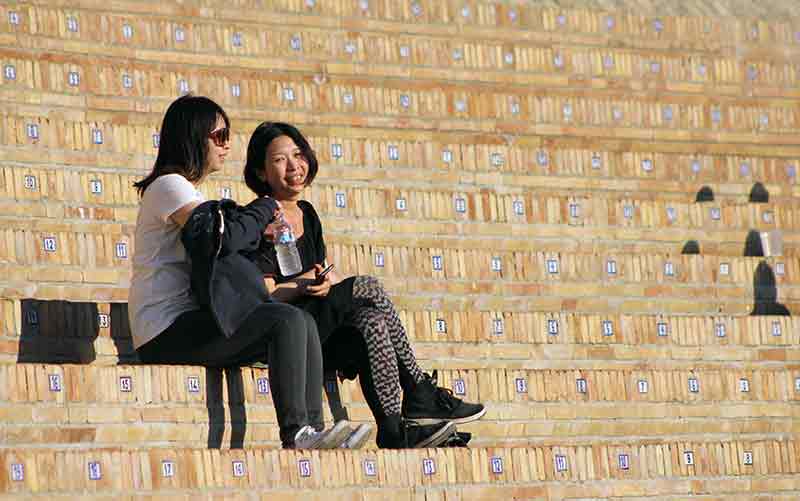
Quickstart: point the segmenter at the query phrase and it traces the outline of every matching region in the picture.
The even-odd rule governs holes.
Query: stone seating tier
[[[512,445],[549,444],[592,440],[601,443],[631,437],[693,439],[715,436],[783,437],[798,433],[800,418],[800,365],[752,364],[682,364],[680,369],[653,367],[641,362],[634,366],[594,363],[599,368],[439,370],[439,383],[464,399],[484,402],[490,410],[481,421],[460,427],[476,434],[476,445]],[[220,370],[191,366],[115,366],[32,364],[1,364],[0,373],[5,384],[0,390],[0,442],[5,447],[33,447],[56,443],[85,447],[135,444],[151,446],[276,446],[278,438],[267,370],[250,368]],[[342,384],[339,396],[355,422],[369,422],[373,420],[356,383]]]
[[[258,449],[239,450],[114,448],[82,450],[60,449],[0,450],[0,470],[10,474],[0,476],[0,493],[11,496],[81,495],[82,499],[108,499],[113,496],[125,499],[250,499],[259,494],[261,499],[327,499],[348,501],[356,499],[435,500],[479,500],[520,498],[583,499],[587,496],[641,501],[647,497],[714,500],[765,499],[787,501],[799,491],[800,451],[795,440],[741,440],[717,441],[670,441],[626,442],[598,445],[548,446],[519,448],[431,449],[396,451],[282,451]]]

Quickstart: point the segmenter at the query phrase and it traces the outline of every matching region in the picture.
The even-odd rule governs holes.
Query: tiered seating
[[[628,444],[559,447],[411,450],[400,452],[281,452],[257,449],[224,451],[192,449],[73,450],[57,453],[39,450],[26,452],[6,451],[0,456],[0,465],[24,478],[0,483],[6,492],[56,492],[67,495],[79,492],[89,500],[119,493],[163,491],[170,497],[198,496],[243,499],[250,493],[268,492],[269,496],[283,495],[288,499],[366,499],[390,496],[396,499],[484,499],[516,497],[566,499],[590,497],[635,499],[695,495],[704,499],[744,499],[761,494],[782,500],[792,499],[798,492],[798,445],[793,441],[736,441],[712,442],[664,442],[633,447]]]
[[[794,320],[788,317],[737,317],[726,315],[702,316],[591,314],[556,312],[418,310],[413,301],[404,300],[398,304],[406,308],[399,311],[410,337],[425,359],[438,363],[440,368],[522,367],[527,368],[546,367],[560,361],[566,364],[576,361],[618,361],[623,363],[645,359],[688,362],[703,361],[736,362],[789,361],[798,359],[799,330]],[[0,302],[4,320],[1,342],[3,361],[92,363],[96,365],[106,365],[135,360],[127,325],[124,305],[116,303],[85,303],[27,300],[21,302],[8,300]],[[456,365],[440,365],[449,359],[457,360]]]
[[[582,442],[589,435],[596,443],[633,437],[697,439],[734,433],[740,438],[747,436],[779,438],[796,432],[799,369],[752,367],[740,370],[708,363],[672,363],[681,369],[659,367],[651,368],[487,369],[447,370],[440,375],[443,384],[459,394],[488,403],[492,409],[486,419],[469,428],[479,433],[475,443],[486,445],[522,445]],[[217,444],[276,445],[277,433],[266,371],[250,369],[226,371],[224,385],[222,372],[194,367],[90,366],[24,365],[4,366],[1,373],[12,387],[0,394],[3,400],[13,404],[13,410],[0,429],[6,445],[33,446],[42,443],[92,443],[97,446],[158,445],[200,446]],[[356,420],[371,419],[360,392],[349,384],[342,397]],[[614,365],[607,362],[593,362],[594,366]],[[226,419],[231,427],[222,427]]]
[[[796,52],[800,36],[791,6],[768,2],[698,7],[683,1],[646,14],[638,3],[627,11],[608,12],[588,1],[562,9],[489,2],[235,1],[228,6],[197,0],[186,4],[118,2],[102,11],[93,1],[67,6],[22,3],[0,6],[1,119],[0,176],[0,494],[85,497],[248,498],[252,495],[348,499],[605,498],[795,499],[800,494],[797,402],[800,397],[800,329],[789,315],[800,312],[797,181],[799,162]],[[235,132],[228,166],[202,186],[208,197],[252,198],[240,178],[248,132],[262,119],[292,120],[308,133],[323,165],[309,196],[324,219],[330,257],[341,272],[378,275],[392,293],[425,369],[438,369],[440,384],[490,408],[484,420],[463,427],[475,435],[469,450],[318,452],[280,452],[266,370],[137,365],[131,343],[125,305],[138,199],[130,185],[152,165],[162,111],[175,96],[189,90],[212,96],[232,115]],[[341,384],[340,395],[355,422],[372,421],[357,384]],[[784,254],[766,257],[757,232],[781,230]]]

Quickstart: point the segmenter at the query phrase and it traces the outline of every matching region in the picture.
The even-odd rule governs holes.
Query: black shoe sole
[[[442,428],[424,440],[412,446],[412,448],[431,448],[443,444],[456,430],[456,424],[453,422],[447,422]],[[441,420],[437,422],[442,422]]]
[[[459,425],[464,424],[478,420],[486,414],[486,408],[483,408],[482,410],[472,415],[459,418],[448,419],[443,417],[435,418],[406,418],[407,422],[421,425],[426,425],[439,423],[443,421]]]

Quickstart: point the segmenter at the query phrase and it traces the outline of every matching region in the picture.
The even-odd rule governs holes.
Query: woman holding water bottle
[[[368,404],[378,424],[377,445],[383,448],[429,447],[441,444],[455,433],[455,425],[479,419],[485,412],[483,405],[466,403],[453,396],[451,391],[436,386],[436,379],[424,373],[418,365],[397,312],[379,281],[371,276],[358,276],[341,279],[326,262],[326,250],[320,218],[310,203],[302,199],[302,193],[313,181],[318,171],[318,163],[313,150],[301,132],[292,125],[278,122],[264,122],[257,127],[250,138],[244,175],[247,184],[258,196],[272,196],[282,204],[281,214],[267,227],[259,251],[249,254],[263,272],[266,285],[273,298],[290,303],[309,312],[317,321],[326,367],[340,369],[336,364],[358,353],[355,370]]]

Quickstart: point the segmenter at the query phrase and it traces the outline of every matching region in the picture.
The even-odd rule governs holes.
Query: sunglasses
[[[223,128],[217,129],[211,132],[208,137],[212,140],[217,147],[222,147],[229,142],[230,138],[230,130],[227,126]]]

